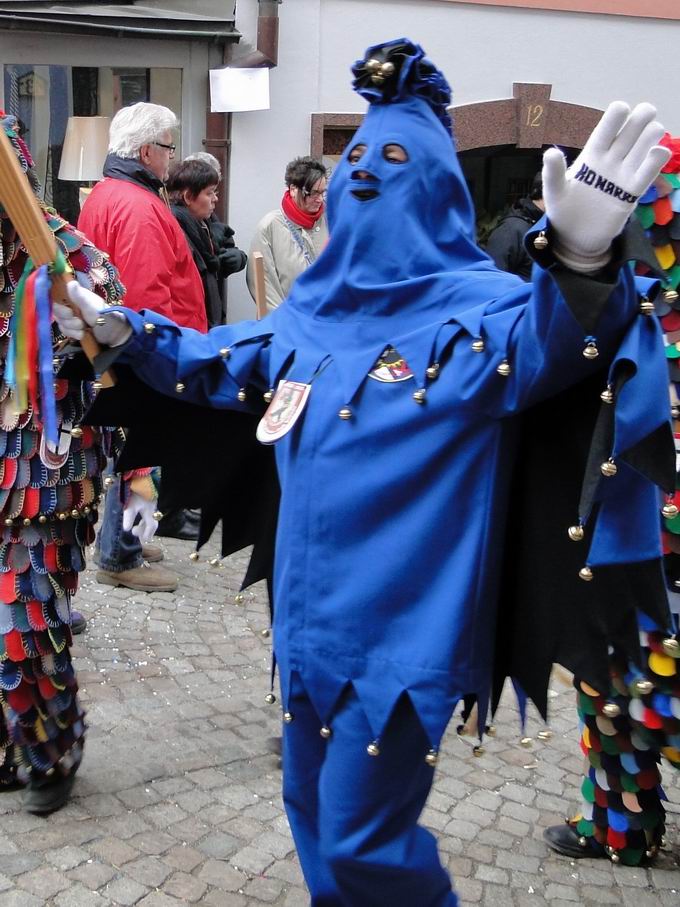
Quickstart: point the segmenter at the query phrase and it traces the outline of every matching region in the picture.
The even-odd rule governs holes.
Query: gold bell
[[[65,512],[60,512],[58,515],[58,519],[61,521],[65,521],[67,518],[67,513]]]
[[[594,341],[589,341],[586,345],[583,351],[583,356],[588,359],[593,360],[599,356],[599,351]]]
[[[678,507],[671,501],[667,501],[664,505],[662,509],[662,513],[665,518],[671,519],[677,516],[679,512]]]
[[[680,406],[674,404],[671,408],[671,415],[674,420],[680,419]]]
[[[635,688],[637,692],[641,695],[647,695],[651,694],[654,688],[654,684],[650,680],[644,679],[640,679],[635,682]]]
[[[195,551],[190,553],[189,558],[193,561],[198,561],[200,557],[200,556],[199,552]]]
[[[647,297],[643,297],[639,306],[639,310],[642,315],[649,316],[655,314],[655,309],[654,305]]]
[[[374,58],[370,58],[364,65],[364,68],[369,72],[374,73],[379,72],[383,64],[378,60]]]
[[[608,702],[603,705],[602,710],[603,715],[608,718],[612,719],[620,716],[621,712],[620,707],[616,703],[612,702]]]
[[[219,353],[220,357],[224,360],[228,359],[230,356],[231,352],[230,348],[226,347],[228,348],[220,348]]]
[[[74,508],[75,509],[72,509],[70,514],[73,519],[77,518],[81,515],[80,514],[78,510]]]
[[[675,658],[680,658],[680,642],[674,637],[668,637],[662,641],[662,647],[666,655]]]
[[[157,510],[153,512],[153,517],[158,523],[163,518],[163,514],[161,511]]]
[[[612,863],[617,864],[620,862],[620,857],[618,853],[612,849],[609,855]]]
[[[4,521],[4,525],[8,527],[14,526],[13,525],[13,519],[8,517]]]
[[[329,739],[332,735],[332,730],[327,726],[323,726],[320,730],[320,736],[325,739]]]
[[[273,389],[270,389],[264,393],[263,397],[266,403],[270,404],[274,396],[274,392]]]
[[[180,394],[184,392],[185,388],[185,384],[179,381],[176,385],[175,389],[176,393]]]
[[[88,506],[87,506],[83,508],[83,514],[87,516],[88,515],[91,513],[91,508]]]
[[[381,65],[381,72],[384,77],[388,78],[393,75],[395,71],[395,67],[393,63],[389,61],[386,62]]]
[[[265,628],[260,631],[260,633],[261,637],[266,639],[270,637],[271,633],[271,632],[269,628]]]
[[[503,360],[497,368],[497,373],[502,376],[506,377],[510,375],[512,370],[510,365],[507,360]]]
[[[655,858],[658,852],[658,848],[654,847],[647,850],[646,849],[645,855],[647,859],[651,859]]]
[[[234,598],[235,603],[238,604],[242,604],[244,601],[244,595],[241,593],[237,593]]]
[[[241,388],[238,392],[237,397],[238,401],[242,403],[246,402],[247,397],[246,392],[244,388]]]
[[[478,757],[482,757],[485,753],[485,748],[481,745],[475,745],[473,748],[473,756]]]
[[[586,837],[582,836],[581,835],[578,839],[578,843],[580,847],[584,848],[586,847],[588,843]]]
[[[367,746],[367,753],[371,756],[376,757],[380,755],[380,749],[376,740]]]
[[[584,581],[589,582],[593,580],[593,574],[591,568],[585,565],[579,572],[579,577]]]
[[[339,411],[338,416],[343,420],[348,420],[352,418],[352,411],[348,407],[344,407]]]
[[[104,487],[108,488],[109,487],[114,484],[115,480],[113,477],[109,476],[105,478],[104,483]]]
[[[540,233],[534,238],[533,243],[534,247],[538,250],[544,250],[550,244],[545,234],[545,231],[540,231]]]
[[[584,528],[580,525],[574,525],[568,528],[568,535],[571,540],[575,542],[581,541],[584,537]]]
[[[429,766],[434,767],[437,765],[438,758],[438,754],[436,750],[432,749],[425,755],[425,761]]]
[[[30,518],[24,518],[23,522],[23,526],[27,527],[31,525],[31,521]]]
[[[43,514],[41,514],[38,519],[39,524],[44,524],[48,521],[47,517]]]
[[[153,323],[148,322],[144,324],[144,330],[147,334],[151,334],[155,331],[156,327]]]
[[[530,737],[523,737],[520,741],[520,745],[525,748],[531,748],[533,744],[533,739]]]
[[[78,427],[73,427],[75,428],[72,428],[70,433],[72,438],[78,439],[82,438],[83,432],[82,428]]]
[[[271,692],[265,695],[265,703],[269,705],[275,704],[276,700],[276,695]]]
[[[423,388],[416,390],[413,394],[413,398],[416,403],[420,404],[424,404],[426,399],[426,390]]]
[[[618,471],[618,468],[612,458],[602,463],[600,467],[600,470],[603,476],[608,477],[612,477],[616,475]]]
[[[211,558],[209,561],[209,565],[213,567],[218,567],[220,563],[220,562],[219,558]]]
[[[609,384],[606,389],[600,394],[600,398],[602,402],[606,404],[610,404],[614,403],[614,394],[612,389]]]
[[[434,363],[426,369],[426,374],[429,380],[436,380],[439,375],[440,367],[439,363]]]
[[[548,741],[552,739],[553,735],[553,731],[549,729],[544,729],[539,731],[537,735],[538,739],[544,741]]]
[[[663,296],[664,300],[669,303],[675,302],[678,298],[678,294],[676,290],[671,287],[664,291]]]
[[[478,338],[473,341],[471,348],[474,352],[479,353],[485,351],[485,344],[483,339]]]
[[[289,724],[293,722],[294,718],[294,717],[290,712],[286,711],[285,713],[284,711],[283,718],[284,722]]]

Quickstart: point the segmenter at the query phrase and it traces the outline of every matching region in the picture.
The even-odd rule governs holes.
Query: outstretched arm
[[[79,313],[59,304],[54,305],[55,317],[63,333],[74,339],[81,339],[88,324],[102,346],[119,351],[110,358],[130,366],[139,379],[164,394],[199,405],[233,409],[244,412],[251,412],[246,389],[249,384],[263,385],[264,362],[270,334],[257,322],[243,322],[237,325],[216,327],[206,334],[179,326],[155,312],[143,311],[138,313],[122,307],[111,309],[95,294],[74,283],[70,296]]]

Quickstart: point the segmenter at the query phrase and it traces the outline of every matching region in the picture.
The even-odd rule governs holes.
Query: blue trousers
[[[433,769],[424,762],[430,745],[409,700],[401,700],[380,742],[380,756],[369,756],[366,748],[373,736],[355,692],[348,691],[333,721],[331,739],[320,737],[321,723],[299,680],[295,683],[288,707],[295,720],[283,726],[283,799],[306,881],[310,890],[312,907],[454,907],[459,903],[451,888],[451,879],[440,863],[434,836],[417,824],[433,781]]]
[[[103,515],[96,541],[97,553],[97,563],[102,569],[116,573],[142,566],[143,559],[141,543],[137,537],[123,530],[123,505],[120,499],[120,477],[116,476],[113,484],[108,489],[106,495]],[[110,475],[110,468],[106,471]]]

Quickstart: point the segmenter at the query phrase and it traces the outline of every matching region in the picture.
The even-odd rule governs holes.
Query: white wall
[[[680,81],[680,63],[673,49],[680,45],[680,22],[659,20],[445,3],[431,0],[285,0],[280,7],[280,52],[278,68],[272,71],[272,110],[233,115],[230,221],[239,242],[246,249],[258,219],[277,204],[283,191],[283,174],[287,161],[310,150],[310,113],[363,112],[366,103],[351,91],[350,65],[371,44],[405,35],[422,44],[431,58],[444,70],[453,88],[455,105],[512,96],[512,82],[551,82],[553,99],[602,108],[612,99],[649,100],[657,105],[660,117],[671,133],[680,134],[680,109],[675,88]],[[230,319],[252,317],[253,307],[241,274],[229,279]],[[254,42],[257,0],[238,0],[236,26],[250,43]]]

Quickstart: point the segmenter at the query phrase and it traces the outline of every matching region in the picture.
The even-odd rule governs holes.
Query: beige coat
[[[255,300],[255,281],[253,263],[253,252],[262,252],[264,263],[266,300],[268,309],[272,310],[282,303],[289,293],[295,280],[319,255],[328,241],[328,231],[325,214],[312,229],[308,230],[293,224],[285,217],[281,208],[267,213],[257,226],[250,248],[247,272],[247,282],[251,295]]]

